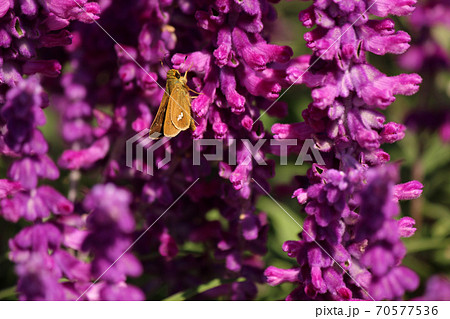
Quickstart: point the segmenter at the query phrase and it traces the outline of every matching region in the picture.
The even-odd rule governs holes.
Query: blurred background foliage
[[[435,274],[450,275],[450,145],[440,140],[437,129],[424,131],[407,129],[405,139],[392,145],[384,145],[384,150],[391,154],[391,162],[399,162],[401,166],[401,182],[417,179],[425,185],[422,197],[413,201],[402,203],[402,216],[412,216],[417,220],[417,231],[413,237],[404,239],[408,252],[404,260],[404,265],[416,271],[421,278],[421,286],[417,291],[407,296],[407,299],[421,295],[428,278]],[[305,174],[310,165],[294,166],[295,158],[291,158],[286,166],[280,166],[277,157],[272,157],[277,163],[275,177],[270,180],[272,187],[272,196],[279,202],[283,209],[269,197],[261,197],[256,208],[268,214],[270,227],[268,239],[268,252],[265,258],[266,265],[288,268],[296,266],[295,260],[287,257],[281,248],[284,241],[297,239],[301,230],[297,223],[301,225],[305,214],[295,198],[291,198],[295,177]],[[388,121],[403,123],[408,114],[415,110],[442,110],[443,104],[448,110],[450,106],[450,69],[440,71],[434,78],[421,74],[426,81],[416,95],[408,97],[400,96],[385,112]],[[290,1],[282,1],[275,5],[279,18],[271,27],[271,43],[291,46],[295,56],[312,53],[305,45],[303,34],[308,31],[298,20],[298,13],[310,5],[310,2]],[[13,269],[13,265],[8,259],[8,240],[28,223],[22,220],[15,224],[0,219],[0,300],[17,300],[14,290],[17,279]],[[282,100],[289,104],[289,113],[286,118],[278,119],[265,115],[261,119],[268,131],[274,123],[293,123],[303,121],[301,113],[311,101],[310,90],[302,85],[295,85],[283,94]],[[50,145],[52,157],[56,162],[64,147],[59,134],[58,116],[50,107],[46,109],[47,124],[41,128]],[[378,56],[368,55],[369,62],[388,75],[394,75],[407,72],[399,67],[397,61],[398,57],[394,55]],[[281,300],[294,289],[294,285],[288,283],[275,287],[260,284],[257,300]],[[432,31],[433,36],[450,53],[450,43],[449,30],[444,27],[435,27]],[[65,194],[68,188],[68,172],[61,169],[61,178],[55,181],[46,181]],[[397,28],[407,31],[414,40],[416,35],[409,24],[406,17],[394,18]],[[6,171],[10,163],[8,159],[0,158],[0,175],[6,177]],[[95,174],[91,174],[81,180],[81,185],[91,186],[96,183]],[[200,290],[216,286],[221,283],[213,281],[199,288]],[[196,248],[186,245],[180,249],[189,251]],[[211,213],[211,218],[219,218],[218,214]],[[174,296],[175,300],[186,299],[181,296]],[[190,296],[191,292],[186,292],[186,296]],[[162,291],[161,298],[165,297]]]

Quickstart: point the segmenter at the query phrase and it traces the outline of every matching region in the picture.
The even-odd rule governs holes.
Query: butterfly
[[[189,94],[189,90],[198,93],[189,88],[187,84],[187,70],[183,77],[177,69],[170,69],[167,73],[166,89],[156,115],[150,128],[150,138],[155,139],[161,138],[162,136],[171,137],[178,135],[180,131],[183,131],[191,128],[194,132],[196,128],[194,120],[191,113],[191,101],[192,97]]]

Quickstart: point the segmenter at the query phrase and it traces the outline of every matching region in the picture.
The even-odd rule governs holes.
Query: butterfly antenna
[[[167,73],[167,71],[162,60],[160,60],[161,65],[164,71]]]
[[[187,71],[185,72],[184,79],[187,79],[187,73],[189,72],[193,65],[193,63],[191,63],[191,64]]]
[[[169,68],[166,70],[165,71],[167,72],[168,69],[171,69],[169,63],[167,63],[166,58],[169,54],[167,54],[162,58],[164,59],[160,59],[161,67],[162,65],[163,69],[165,69],[164,64],[167,64],[165,65]]]

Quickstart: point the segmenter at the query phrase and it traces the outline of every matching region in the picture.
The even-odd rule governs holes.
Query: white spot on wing
[[[180,112],[179,116],[177,117],[177,121],[180,121],[183,117],[183,115],[184,117],[183,112]]]

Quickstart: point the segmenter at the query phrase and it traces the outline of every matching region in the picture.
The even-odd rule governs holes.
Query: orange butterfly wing
[[[171,121],[176,128],[180,130],[185,130],[190,127],[191,119],[191,113],[190,98],[189,94],[187,90],[181,83],[177,83],[173,89],[172,89],[170,98],[168,104],[171,111],[169,114]]]

